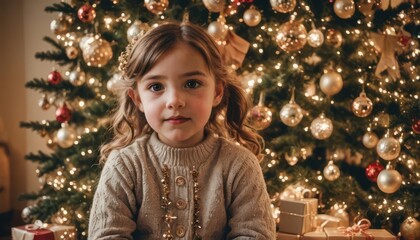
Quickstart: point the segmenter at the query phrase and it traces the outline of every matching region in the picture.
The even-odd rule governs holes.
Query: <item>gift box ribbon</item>
[[[367,240],[374,240],[374,236],[366,232],[370,227],[371,226],[371,222],[367,219],[364,218],[362,219],[352,226],[345,228],[347,227],[338,227],[339,230],[343,232],[347,235],[352,237],[357,234],[361,234],[364,235]]]

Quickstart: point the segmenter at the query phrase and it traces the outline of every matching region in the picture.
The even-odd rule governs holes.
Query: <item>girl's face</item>
[[[208,121],[213,107],[217,106],[221,101],[223,94],[223,87],[217,84],[204,59],[199,52],[189,45],[185,43],[180,42],[173,45],[175,46],[161,56],[154,66],[143,76],[137,80],[137,89],[133,89],[129,93],[130,96],[141,111],[144,112],[147,122],[158,135],[160,140],[168,145],[175,147],[190,147],[199,143],[204,138],[204,128]]]

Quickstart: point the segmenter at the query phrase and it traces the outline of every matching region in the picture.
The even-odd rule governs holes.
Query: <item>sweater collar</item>
[[[205,139],[197,145],[192,147],[182,148],[177,148],[169,146],[162,142],[160,140],[155,132],[150,135],[149,146],[153,151],[158,160],[161,164],[165,164],[169,166],[199,166],[203,162],[207,160],[211,154],[215,152],[216,146],[218,142],[217,137],[210,133],[205,134]]]

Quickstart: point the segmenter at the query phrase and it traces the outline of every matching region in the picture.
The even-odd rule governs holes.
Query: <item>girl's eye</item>
[[[159,91],[163,89],[163,86],[160,84],[153,84],[149,86],[149,89],[155,92]]]
[[[198,81],[194,80],[190,81],[188,81],[185,86],[188,88],[196,88],[200,86],[200,83]]]

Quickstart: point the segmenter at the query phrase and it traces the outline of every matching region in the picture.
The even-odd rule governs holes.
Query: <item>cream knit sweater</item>
[[[177,218],[172,222],[171,227],[175,239],[192,239],[193,230],[192,226],[194,209],[193,192],[193,180],[190,172],[195,167],[199,173],[198,180],[200,199],[200,224],[202,228],[197,231],[203,240],[212,239],[262,239],[266,240],[275,239],[275,224],[271,214],[269,198],[258,161],[250,151],[227,140],[210,134],[199,145],[189,148],[175,148],[162,144],[155,133],[138,138],[133,144],[123,149],[111,153],[103,169],[94,198],[90,214],[89,229],[89,239],[162,239],[163,232],[167,229],[167,225],[162,218],[166,211],[161,208],[162,188],[162,165],[168,165],[170,174],[170,198],[173,202],[171,211]]]

